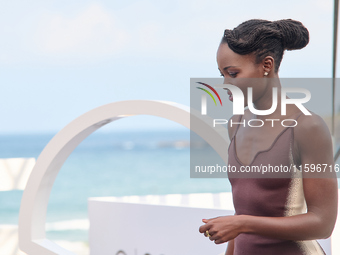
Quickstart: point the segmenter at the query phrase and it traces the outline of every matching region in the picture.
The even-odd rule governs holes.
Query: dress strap
[[[293,156],[293,161],[296,166],[298,166],[300,163],[296,161],[296,158],[294,158],[295,154],[296,155],[294,151],[295,151],[295,145],[294,147],[295,141],[295,137],[294,133],[295,127],[292,128],[291,137],[291,148],[292,154]],[[303,114],[302,111],[295,119],[297,122],[297,119]]]
[[[236,135],[240,125],[242,125],[240,123],[243,116],[244,115],[240,115],[238,122],[234,123],[237,124],[238,124],[238,125],[234,134],[232,138],[231,137],[231,141]],[[234,124],[233,122],[232,124]]]
[[[304,113],[302,112],[294,119],[296,120]]]

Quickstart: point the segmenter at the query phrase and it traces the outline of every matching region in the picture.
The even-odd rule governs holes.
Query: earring
[[[268,72],[264,72],[264,76],[267,76],[268,74]]]

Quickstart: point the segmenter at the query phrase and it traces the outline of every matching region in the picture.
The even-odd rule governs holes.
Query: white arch
[[[190,128],[212,146],[225,162],[227,162],[227,150],[228,142],[207,121],[211,120],[208,116],[204,121],[199,112],[184,105],[172,102],[148,100],[128,100],[108,104],[94,109],[82,115],[70,123],[53,137],[39,156],[30,176],[22,197],[19,218],[19,248],[30,255],[37,255],[74,254],[46,238],[45,225],[48,201],[53,184],[58,173],[67,158],[80,143],[93,132],[106,124],[124,117],[139,115],[151,115],[160,117],[174,121],[190,129]]]

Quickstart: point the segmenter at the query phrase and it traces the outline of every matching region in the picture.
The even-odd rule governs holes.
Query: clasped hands
[[[203,219],[204,225],[200,226],[199,231],[201,233],[205,233],[203,234],[211,240],[215,242],[215,244],[221,244],[237,237],[243,230],[244,225],[242,222],[242,215],[234,215],[232,216],[222,216],[214,218],[208,219]]]

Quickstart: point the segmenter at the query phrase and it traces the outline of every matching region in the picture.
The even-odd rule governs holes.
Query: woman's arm
[[[230,240],[229,239],[225,255],[233,255],[234,253],[234,239]],[[233,215],[236,215],[236,211],[235,214]]]
[[[303,117],[295,129],[295,138],[298,144],[300,154],[300,158],[304,177],[303,182],[304,195],[306,200],[307,208],[307,213],[299,215],[283,218],[254,217],[246,219],[247,233],[255,233],[278,238],[294,240],[320,239],[329,237],[333,230],[337,215],[338,191],[337,179],[334,168],[333,154],[331,136],[327,127],[322,118],[317,115]],[[322,170],[326,167],[326,172],[316,173],[318,172],[305,171],[309,168],[316,167],[319,163]],[[332,173],[328,170],[332,168]]]
[[[306,202],[308,209],[306,213],[287,217],[267,217],[244,215],[228,216],[215,218],[203,221],[207,224],[201,226],[200,231],[202,233],[209,229],[210,239],[215,241],[216,245],[234,239],[239,233],[250,233],[257,234],[274,238],[290,240],[307,240],[327,238],[331,235],[334,227],[337,215],[338,189],[336,176],[333,169],[333,173],[329,173],[325,179],[326,173],[304,173],[303,185]],[[334,167],[332,143],[328,128],[322,119],[316,115],[303,117],[295,128],[295,136],[298,143],[300,154],[301,164],[327,164],[329,170],[329,166]]]
[[[233,255],[234,253],[234,239],[233,239],[229,241],[228,240],[228,244],[227,249],[225,255]]]

